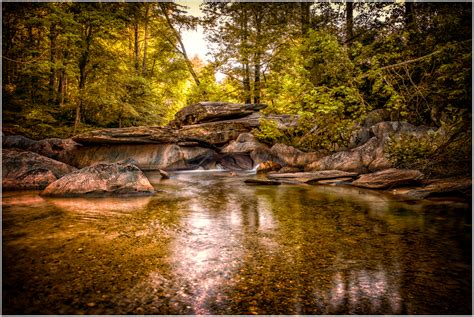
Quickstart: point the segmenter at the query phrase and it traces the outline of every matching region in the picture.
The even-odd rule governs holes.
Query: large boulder
[[[310,163],[322,158],[322,154],[314,152],[304,152],[290,146],[284,144],[278,143],[272,146],[271,151],[274,157],[273,161],[277,162],[283,166],[290,166],[303,167]]]
[[[255,136],[250,133],[241,133],[237,138],[237,139],[232,141],[222,149],[222,152],[226,153],[233,152],[245,152],[249,153],[260,147],[265,147],[265,145],[258,141],[255,137]]]
[[[170,126],[177,128],[182,126],[207,122],[219,121],[231,119],[235,119],[245,117],[255,112],[265,108],[267,106],[263,104],[240,104],[224,102],[200,102],[186,107],[182,109],[175,114],[175,120],[170,123]]]
[[[359,178],[352,183],[355,186],[368,188],[373,189],[386,189],[405,186],[416,184],[420,183],[424,175],[418,170],[398,169],[393,168],[373,173],[361,175]]]
[[[27,148],[28,150],[56,160],[71,165],[74,159],[76,152],[81,146],[81,145],[71,139],[50,138],[42,140],[36,142]]]
[[[396,121],[384,121],[376,124],[370,127],[370,133],[380,140],[385,140],[389,136],[398,135],[402,133],[407,133],[419,136],[426,134],[429,131],[435,131],[431,128],[426,126],[416,126],[406,122]]]
[[[8,136],[3,136],[2,143],[3,148],[15,148],[37,153],[39,154],[67,164],[71,165],[75,154],[75,151],[82,146],[71,139],[52,138],[36,141],[20,135],[12,135]]]
[[[2,137],[2,147],[5,148],[10,148],[27,149],[38,141],[36,141],[31,139],[23,136],[21,135],[8,135]]]
[[[373,137],[363,145],[348,151],[341,151],[318,159],[308,164],[305,168],[306,171],[329,170],[338,170],[361,173],[366,173],[371,171],[375,171],[390,168],[391,164],[385,156],[383,150],[383,141],[381,141],[377,138]]]
[[[75,170],[75,168],[66,164],[35,153],[18,149],[3,149],[2,154],[2,186],[3,190],[15,190],[38,189],[43,189],[49,184],[62,177],[62,176]]]
[[[184,126],[176,132],[180,140],[187,141],[195,141],[205,143],[214,146],[222,146],[235,139],[242,133],[248,132],[252,129],[243,122],[225,121],[220,121],[218,122],[213,122]]]
[[[222,153],[231,153],[235,152],[249,153],[255,165],[263,162],[270,161],[277,159],[273,152],[265,145],[257,140],[253,134],[249,133],[243,133],[238,136],[236,140],[232,141],[222,149]]]
[[[40,194],[44,196],[63,197],[81,197],[85,196],[92,197],[115,196],[137,196],[152,195],[156,192],[147,178],[137,166],[130,164],[106,164],[100,163],[75,171],[64,176],[51,184]]]

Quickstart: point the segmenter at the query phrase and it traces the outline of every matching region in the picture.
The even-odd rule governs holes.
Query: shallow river
[[[242,183],[244,178],[257,176],[203,173],[173,173],[171,179],[160,181],[157,174],[148,174],[158,191],[155,196],[135,198],[74,198],[63,199],[41,198],[38,191],[3,193],[3,314],[331,314],[335,313],[422,314],[471,314],[471,210],[469,205],[437,201],[412,203],[397,202],[379,193],[350,187],[298,185],[264,186],[249,186]]]

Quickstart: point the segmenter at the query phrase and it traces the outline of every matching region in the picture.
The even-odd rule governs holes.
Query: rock
[[[222,152],[226,153],[233,152],[245,152],[249,153],[260,147],[265,147],[265,145],[259,142],[255,137],[255,136],[250,133],[242,133],[236,138],[237,139],[232,141],[222,149]]]
[[[281,169],[281,165],[272,161],[267,161],[265,162],[259,163],[256,169],[256,173],[258,174],[261,173],[265,173],[275,171],[279,171],[277,170]]]
[[[175,114],[175,119],[170,124],[171,127],[177,128],[182,126],[207,122],[227,120],[230,119],[235,119],[245,117],[268,106],[261,104],[239,104],[224,102],[199,102],[199,103],[185,107]]]
[[[383,121],[385,122],[380,122],[374,125],[370,128],[371,133],[380,140],[384,140],[391,135],[403,133],[408,133],[420,136],[424,134],[428,133],[428,131],[435,131],[431,128],[426,126],[415,126],[411,124],[406,122],[394,121]]]
[[[41,194],[42,196],[65,197],[79,197],[86,196],[90,197],[117,196],[138,196],[153,195],[155,190],[141,170],[137,166],[130,164],[108,164],[100,163],[73,172],[66,175],[49,185]]]
[[[35,152],[42,155],[65,163],[70,165],[74,161],[73,157],[81,146],[81,145],[70,139],[51,138],[38,141],[26,148],[30,151]]]
[[[472,177],[456,177],[454,178],[438,179],[430,180],[426,186],[422,187],[406,188],[394,189],[390,191],[391,194],[408,199],[421,199],[433,197],[450,197],[450,196],[466,198],[470,201],[472,196]]]
[[[235,139],[241,134],[252,130],[245,123],[239,122],[220,121],[218,122],[213,122],[184,126],[175,132],[180,140],[185,141],[197,141],[206,144],[206,143],[215,146],[221,146]]]
[[[226,146],[222,150],[223,153],[239,152],[250,153],[250,156],[255,164],[257,164],[275,159],[274,155],[268,147],[262,143],[261,143],[250,133],[243,133],[238,136],[236,140],[232,141]]]
[[[304,183],[311,183],[323,180],[342,178],[355,177],[359,174],[355,173],[347,172],[336,170],[327,170],[323,171],[311,172],[287,173],[272,173],[267,175],[268,178],[281,180],[282,179],[288,179]]]
[[[363,145],[348,151],[342,151],[326,156],[308,164],[305,168],[305,171],[329,170],[333,169],[352,172],[363,173],[374,172],[392,167],[391,163],[385,156],[383,149],[383,141],[381,141],[377,138],[373,137]]]
[[[38,189],[43,189],[49,184],[62,177],[62,176],[75,170],[75,168],[66,164],[35,153],[18,149],[3,149],[2,156],[2,186],[3,190],[15,190]]]
[[[293,173],[302,172],[302,170],[301,169],[297,167],[285,166],[286,167],[282,167],[278,172],[279,173]]]
[[[131,127],[127,128],[120,128],[100,129],[80,134],[72,137],[74,141],[84,145],[125,144],[148,144],[152,143],[156,144],[177,143],[179,141],[176,131],[169,128],[155,127]]]
[[[76,151],[72,161],[72,165],[82,168],[88,166],[99,163],[115,163],[124,162],[133,163],[143,170],[155,170],[162,169],[171,170],[191,168],[187,162],[198,156],[209,152],[214,153],[216,152],[208,148],[196,147],[183,147],[173,144],[118,144],[112,145],[92,145],[81,147]]]
[[[220,154],[216,164],[227,170],[235,171],[244,170],[249,170],[253,169],[254,162],[250,157],[248,153],[226,153]]]
[[[376,109],[366,114],[366,117],[363,123],[363,127],[369,128],[370,127],[380,122],[385,121],[389,121],[391,118],[391,114],[389,110],[385,109]]]
[[[277,125],[278,129],[283,130],[290,128],[294,128],[298,126],[299,115],[291,115],[283,114],[277,115],[275,114],[263,115],[260,113],[255,113],[243,118],[232,120],[235,122],[244,122],[248,126],[252,128],[256,128],[260,126],[261,119],[269,120],[274,121]]]
[[[352,183],[353,179],[353,178],[348,177],[346,178],[342,178],[323,180],[319,180],[315,182],[316,184],[327,185],[335,185],[344,184],[348,184]]]
[[[370,129],[366,127],[359,127],[352,132],[350,137],[349,140],[348,149],[352,149],[362,145],[366,143],[370,138],[371,137],[370,133]]]
[[[286,145],[284,144],[278,143],[274,145],[270,150],[274,157],[274,161],[284,166],[288,165],[291,166],[303,167],[311,162],[321,158],[323,156],[319,153],[313,152],[303,152],[291,146]]]
[[[159,172],[160,175],[162,179],[168,179],[170,178],[169,174],[165,171],[160,169]]]
[[[281,182],[273,180],[255,179],[247,179],[243,182],[246,184],[251,185],[280,185],[281,183]]]
[[[404,186],[416,184],[420,182],[423,177],[423,175],[419,170],[397,169],[394,168],[368,174],[363,174],[356,180],[352,184],[355,186],[368,188],[375,189],[384,189]]]
[[[31,139],[23,136],[21,135],[10,135],[2,137],[2,147],[5,148],[12,148],[25,149],[25,150],[29,147],[35,144],[37,141]]]

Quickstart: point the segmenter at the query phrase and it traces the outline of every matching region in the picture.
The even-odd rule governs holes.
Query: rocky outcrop
[[[64,176],[51,184],[40,194],[44,196],[63,197],[81,197],[85,196],[90,197],[117,196],[137,196],[152,195],[156,192],[149,181],[143,173],[138,167],[131,164],[97,164],[75,171]]]
[[[200,102],[193,105],[187,106],[176,113],[175,118],[170,124],[170,126],[177,128],[187,125],[209,122],[240,118],[248,116],[253,113],[267,107],[265,104],[239,104],[224,102]]]
[[[49,184],[62,177],[62,176],[75,170],[75,168],[66,164],[35,153],[18,149],[3,149],[2,154],[2,186],[3,190],[15,190],[38,189],[43,189]]]
[[[352,184],[355,186],[373,189],[386,189],[405,186],[412,185],[420,183],[424,175],[418,170],[398,169],[394,168],[368,174],[363,174],[356,180]]]
[[[284,173],[272,173],[268,174],[268,178],[282,181],[285,180],[290,180],[291,182],[310,183],[314,183],[318,181],[324,180],[344,178],[354,178],[359,174],[354,173],[336,170],[324,170],[326,171],[310,172]]]
[[[215,153],[215,151],[206,148],[198,147],[181,147],[175,144],[119,144],[113,145],[108,144],[104,145],[95,145],[85,146],[77,150],[74,157],[73,165],[81,168],[92,165],[99,162],[110,163],[124,162],[133,158],[133,163],[143,170],[174,169],[184,169],[189,167],[187,162],[208,152]]]
[[[415,200],[433,197],[459,197],[470,201],[472,196],[472,177],[456,177],[454,178],[438,179],[430,180],[425,186],[406,188],[399,188],[391,190],[390,193],[401,198],[412,200]]]
[[[70,139],[51,138],[38,141],[30,139],[20,135],[11,135],[9,136],[3,136],[2,143],[3,148],[15,148],[22,149],[27,151],[34,152],[61,162],[71,165],[73,156],[75,155],[75,151],[82,146]]]

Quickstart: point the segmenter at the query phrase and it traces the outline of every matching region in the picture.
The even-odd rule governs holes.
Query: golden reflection
[[[152,197],[140,197],[112,198],[108,197],[106,198],[48,198],[47,201],[56,207],[64,211],[75,214],[83,218],[90,218],[94,219],[102,217],[109,217],[123,215],[139,211],[145,209]]]

